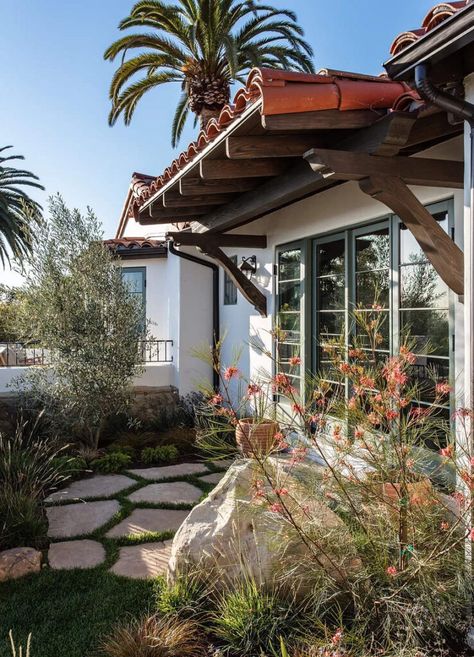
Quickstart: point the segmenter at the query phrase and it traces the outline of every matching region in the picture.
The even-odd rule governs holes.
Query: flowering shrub
[[[452,391],[449,382],[437,380],[435,371],[420,381],[410,375],[417,360],[408,338],[395,357],[381,356],[382,328],[385,314],[377,304],[369,311],[354,311],[354,336],[348,347],[343,336],[322,345],[332,377],[306,375],[304,394],[295,384],[291,369],[301,364],[298,355],[290,358],[286,372],[278,371],[279,357],[274,360],[275,375],[248,381],[235,363],[223,366],[219,349],[211,357],[222,384],[218,393],[208,391],[208,406],[217,417],[224,417],[234,427],[242,417],[252,414],[256,423],[270,417],[278,419],[280,430],[276,437],[275,453],[285,449],[289,476],[293,467],[305,461],[311,452],[322,464],[322,483],[310,494],[329,506],[344,522],[342,530],[320,526],[312,516],[311,505],[305,504],[281,477],[276,481],[269,455],[261,455],[256,446],[253,455],[259,469],[253,485],[255,504],[272,514],[278,514],[299,536],[309,550],[309,560],[290,569],[288,577],[293,579],[297,570],[309,582],[314,574],[323,628],[318,644],[324,655],[404,655],[412,657],[461,654],[464,632],[468,624],[466,606],[473,582],[465,566],[465,545],[474,539],[471,517],[474,461],[470,455],[472,411],[460,408],[453,417],[458,438],[456,442],[449,423],[438,412]],[[360,559],[356,569],[343,569],[339,557],[349,549],[348,533]],[[285,335],[279,328],[273,334],[277,350]],[[452,473],[456,473],[457,489],[452,488]],[[418,400],[428,398],[431,404],[421,405]],[[214,445],[219,444],[217,431],[214,435]],[[242,393],[236,398],[235,383]]]

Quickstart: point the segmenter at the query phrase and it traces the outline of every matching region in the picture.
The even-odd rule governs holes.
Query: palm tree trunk
[[[200,124],[201,130],[205,130],[208,123],[213,117],[217,120],[220,114],[222,108],[214,109],[203,107],[199,115]]]

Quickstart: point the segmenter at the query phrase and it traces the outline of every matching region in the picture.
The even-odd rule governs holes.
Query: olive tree
[[[28,264],[19,326],[23,339],[39,343],[48,355],[47,365],[29,368],[17,383],[24,394],[24,399],[42,407],[58,432],[72,432],[83,442],[93,448],[97,447],[105,421],[109,416],[123,412],[130,403],[133,377],[141,370],[138,342],[143,332],[141,309],[130,293],[123,279],[116,258],[103,246],[101,226],[90,208],[85,215],[67,208],[62,198],[58,195],[49,199],[49,215]]]

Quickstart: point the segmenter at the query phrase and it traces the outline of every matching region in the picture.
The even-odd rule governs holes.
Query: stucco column
[[[471,184],[471,169],[472,163],[470,126],[466,123],[464,141],[465,165],[465,173],[464,224],[464,261],[465,265],[464,288],[464,333],[465,337],[464,354],[464,407],[474,409],[474,301],[473,297],[474,291],[474,219],[472,213],[473,202]],[[464,79],[466,100],[474,104],[474,73]]]
[[[464,264],[465,268],[464,281],[464,333],[465,337],[464,354],[464,408],[474,409],[474,273],[474,202],[471,170],[473,166],[473,144],[471,134],[471,127],[466,121],[465,125],[464,142],[465,170],[464,175]],[[474,104],[474,73],[466,77],[464,81],[465,91],[465,99]],[[473,455],[473,427],[471,421],[469,444],[465,445],[463,458],[465,462],[465,466],[468,470],[470,466],[468,457]],[[468,540],[466,544],[466,550],[468,565],[472,570],[473,564],[472,543]],[[467,639],[469,647],[474,649],[474,627],[471,626]],[[465,485],[462,491],[467,495],[471,494]]]

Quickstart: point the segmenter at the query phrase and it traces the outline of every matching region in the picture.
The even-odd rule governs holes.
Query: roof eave
[[[114,250],[114,254],[121,260],[141,259],[154,258],[167,258],[168,252],[167,247],[147,247],[149,248],[136,249],[118,248]]]
[[[465,8],[458,11],[439,25],[384,63],[384,67],[391,79],[397,81],[411,82],[414,77],[414,70],[417,64],[429,62],[436,63],[452,55],[470,43],[474,42],[474,3],[470,3]]]
[[[242,125],[248,118],[261,110],[263,102],[262,97],[249,106],[244,112],[227,127],[213,140],[193,159],[187,164],[161,188],[157,191],[140,207],[139,212],[145,211],[155,203],[157,199],[172,188],[178,181],[184,177],[198,165],[201,161],[222,144],[229,135]]]

